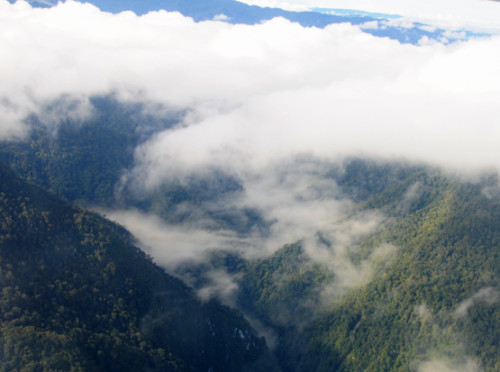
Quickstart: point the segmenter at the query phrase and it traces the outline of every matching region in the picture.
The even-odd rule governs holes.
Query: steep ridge
[[[246,321],[236,312],[213,301],[202,305],[186,286],[154,265],[144,253],[134,246],[131,236],[122,228],[93,213],[70,206],[35,186],[24,183],[4,166],[0,164],[0,284],[2,289],[0,299],[1,314],[0,323],[0,371],[18,370],[125,371],[165,370],[178,371],[273,370],[274,366],[271,360],[264,340],[257,337]]]
[[[457,182],[443,176],[423,173],[416,180],[422,189],[420,197],[415,199],[403,217],[372,239],[368,245],[378,242],[388,242],[398,247],[397,257],[367,285],[349,294],[340,305],[333,306],[329,313],[311,325],[300,345],[307,350],[299,364],[300,368],[326,370],[333,366],[340,370],[415,370],[424,360],[443,359],[455,367],[473,364],[479,369],[490,371],[498,370],[500,363],[498,358],[499,298],[500,271],[499,238],[500,205],[497,199],[487,198],[480,185]]]
[[[213,271],[224,269],[238,279],[238,306],[273,332],[276,339],[275,353],[284,371],[378,370],[391,371],[425,371],[428,365],[463,371],[495,371],[499,370],[500,288],[500,202],[494,194],[497,187],[495,177],[469,183],[445,174],[439,170],[406,164],[382,163],[355,159],[346,163],[343,171],[330,173],[345,192],[357,200],[361,209],[383,211],[387,218],[380,229],[365,235],[348,250],[349,260],[344,260],[357,270],[350,281],[369,272],[369,278],[343,291],[337,273],[330,268],[341,260],[333,253],[338,242],[328,241],[319,233],[317,237],[331,256],[323,253],[322,260],[314,259],[302,241],[282,247],[271,256],[253,260],[246,260],[229,252],[215,252],[204,265],[179,268],[179,275],[198,279],[194,282],[203,287]]]
[[[278,332],[280,342],[277,351],[283,369],[289,371],[367,370],[406,371],[420,370],[426,363],[443,362],[452,370],[474,370],[495,371],[499,369],[500,290],[500,201],[488,193],[488,182],[467,183],[428,169],[393,167],[391,172],[387,166],[354,161],[355,168],[362,169],[366,181],[359,181],[360,172],[345,173],[339,183],[357,179],[356,196],[362,188],[375,190],[361,198],[366,208],[379,208],[391,217],[383,229],[364,238],[353,252],[352,261],[359,262],[373,254],[377,247],[388,245],[395,249],[392,254],[372,265],[372,279],[366,284],[340,295],[326,289],[335,287],[335,277],[328,276],[328,265],[308,262],[307,255],[298,248],[284,247],[271,258],[244,265],[240,299],[241,306]],[[314,287],[323,289],[319,295],[304,295]],[[273,297],[277,294],[280,299],[278,304]],[[279,310],[286,303],[286,311]],[[284,314],[289,321],[283,323]]]

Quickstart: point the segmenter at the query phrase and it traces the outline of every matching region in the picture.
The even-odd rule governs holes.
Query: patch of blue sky
[[[371,12],[364,11],[360,10],[350,9],[314,8],[311,8],[310,11],[325,14],[341,16],[352,17],[367,17],[375,19],[390,19],[401,18],[401,16],[396,14],[392,14]]]
[[[56,5],[58,1],[56,0],[25,0],[33,6],[36,7],[51,7]],[[17,2],[15,1],[17,0],[8,0],[8,2],[13,3]]]

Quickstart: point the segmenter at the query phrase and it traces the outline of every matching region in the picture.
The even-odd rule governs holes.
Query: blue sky
[[[310,9],[315,7],[328,8],[354,9],[366,11],[399,15],[426,23],[430,23],[440,27],[459,28],[465,28],[480,32],[498,32],[500,28],[499,22],[500,16],[500,3],[486,0],[424,0],[418,1],[398,0],[283,0],[238,0],[245,3],[258,5],[279,7],[294,10]]]

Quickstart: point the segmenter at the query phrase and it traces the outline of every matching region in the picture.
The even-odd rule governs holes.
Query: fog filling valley
[[[360,27],[345,23],[331,25],[323,29],[304,27],[281,18],[250,26],[211,21],[197,23],[181,14],[160,11],[138,16],[130,12],[108,14],[89,4],[67,1],[49,9],[33,8],[24,0],[13,4],[0,0],[0,140],[20,141],[30,133],[27,117],[36,114],[41,124],[56,130],[66,122],[83,123],[95,114],[90,98],[111,95],[121,102],[142,103],[142,113],[160,120],[169,113],[178,113],[179,120],[172,127],[154,132],[134,150],[134,166],[124,171],[117,193],[130,191],[138,195],[151,195],[167,185],[189,185],[196,180],[207,182],[222,175],[235,185],[198,204],[180,203],[171,211],[172,220],[138,208],[108,209],[98,205],[92,207],[126,227],[157,263],[171,272],[184,263],[200,264],[214,251],[233,252],[248,260],[268,257],[287,244],[300,242],[309,261],[326,266],[336,276],[332,284],[318,290],[318,298],[329,303],[350,289],[361,286],[397,254],[399,247],[383,242],[356,262],[352,257],[360,251],[359,241],[393,223],[383,210],[362,208],[354,196],[345,194],[332,175],[341,174],[343,161],[353,157],[369,158],[376,162],[423,164],[473,178],[485,170],[498,170],[500,166],[500,36],[495,34],[448,44],[421,40],[421,45],[410,45],[364,33]],[[219,268],[208,272],[206,285],[197,291],[203,300],[215,295],[233,306],[239,278]],[[477,363],[468,359],[458,367],[455,361],[437,359],[420,363],[419,371],[478,371]],[[471,306],[482,301],[498,301],[498,291],[487,287],[457,307],[455,316],[464,317]],[[419,183],[410,186],[396,208],[402,209],[423,191]],[[429,316],[424,307],[414,310]],[[461,29],[459,24],[449,32]]]

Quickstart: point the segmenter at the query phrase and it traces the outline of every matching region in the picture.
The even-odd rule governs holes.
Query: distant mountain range
[[[91,0],[87,1],[79,0],[77,1],[92,3],[104,11],[114,13],[129,10],[139,15],[158,10],[177,11],[184,15],[192,18],[196,21],[217,20],[235,24],[256,24],[277,17],[281,17],[300,24],[305,27],[316,27],[323,28],[331,24],[342,23],[348,23],[359,26],[365,32],[378,37],[385,37],[397,40],[402,43],[418,44],[423,38],[446,43],[477,35],[466,30],[457,30],[453,33],[418,22],[398,22],[401,17],[391,14],[375,13],[346,9],[313,8],[309,11],[289,11],[277,8],[269,8],[250,5],[233,0],[154,0],[150,1],[130,0]],[[55,0],[34,0],[30,2],[33,6],[48,7],[55,5]]]

